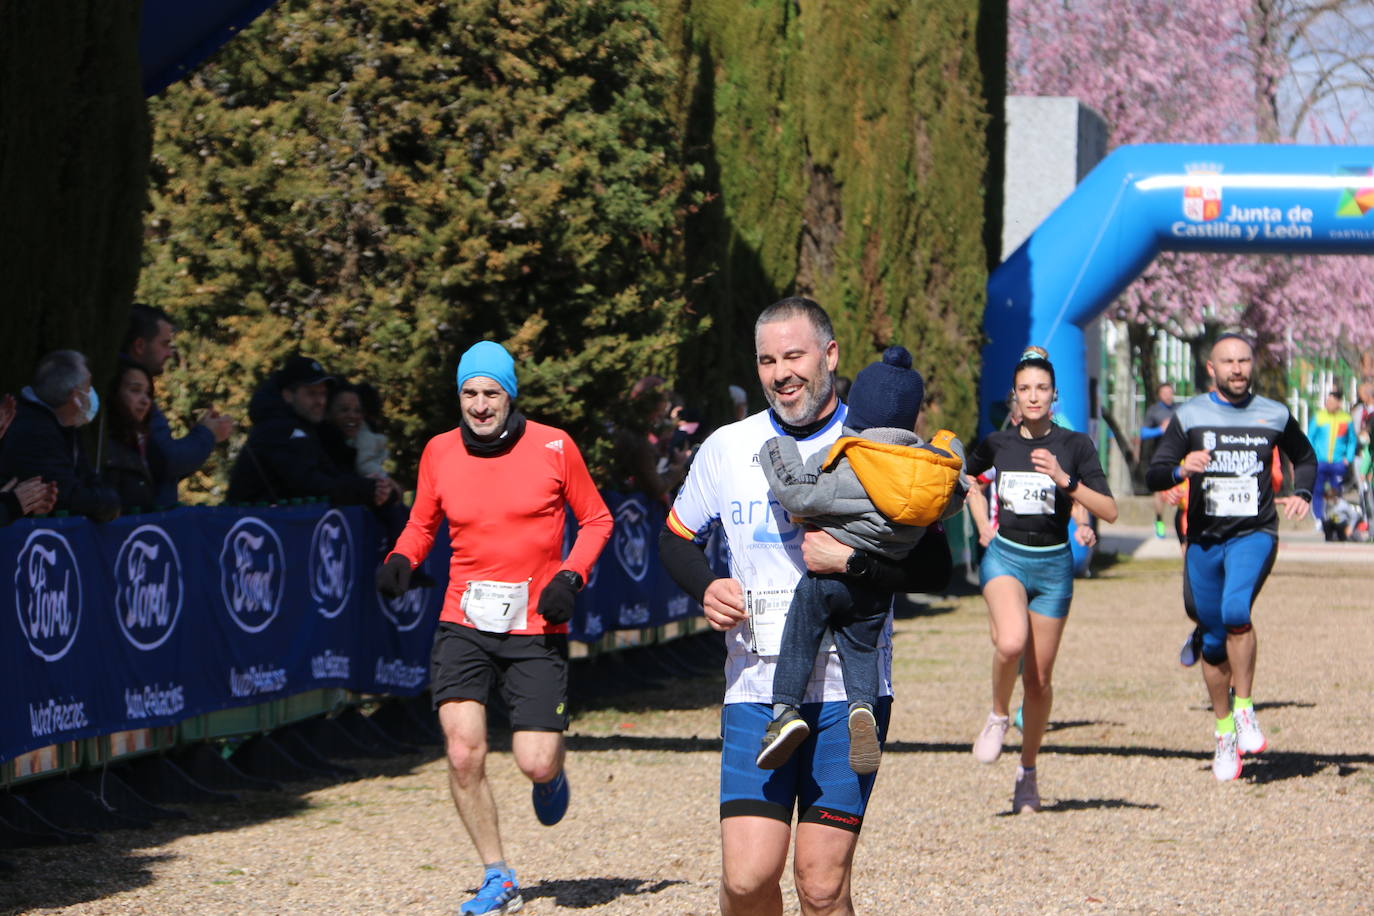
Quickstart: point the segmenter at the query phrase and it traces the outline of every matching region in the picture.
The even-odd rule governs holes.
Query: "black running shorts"
[[[438,625],[431,656],[430,677],[434,709],[447,700],[465,699],[489,704],[492,688],[497,686],[508,710],[512,730],[563,732],[568,727],[567,696],[568,643],[564,634],[520,635],[486,633],[467,626],[441,621]]]

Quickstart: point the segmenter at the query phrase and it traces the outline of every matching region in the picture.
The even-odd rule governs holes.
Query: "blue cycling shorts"
[[[979,566],[980,586],[986,586],[989,581],[1000,576],[1011,576],[1022,584],[1027,594],[1029,610],[1046,617],[1062,618],[1068,615],[1073,593],[1073,557],[1071,548],[1066,544],[1048,548],[1035,548],[1023,546],[995,536],[986,549]]]
[[[803,704],[799,711],[813,731],[785,765],[775,770],[760,769],[755,762],[765,730],[773,717],[771,705],[763,703],[733,703],[723,706],[720,796],[720,817],[763,816],[790,823],[795,809],[799,823],[820,823],[859,833],[876,774],[858,775],[849,767],[848,702],[842,701]],[[891,710],[892,697],[880,697],[874,709],[881,744],[885,742]]]

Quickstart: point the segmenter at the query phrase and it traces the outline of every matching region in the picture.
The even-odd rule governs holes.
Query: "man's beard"
[[[834,389],[834,377],[832,373],[826,372],[819,378],[809,381],[803,386],[802,395],[791,408],[785,408],[779,405],[775,391],[770,386],[764,389],[765,396],[770,406],[781,421],[792,426],[803,426],[819,419],[819,413],[829,401]]]

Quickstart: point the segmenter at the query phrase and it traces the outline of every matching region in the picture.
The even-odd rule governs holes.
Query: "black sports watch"
[[[1081,481],[1079,477],[1072,473],[1067,473],[1068,478],[1063,488],[1062,488],[1066,494],[1071,494]]]
[[[846,562],[845,575],[854,578],[863,578],[869,576],[873,569],[873,557],[868,553],[860,549],[855,549]]]
[[[564,569],[555,574],[554,578],[560,578],[566,580],[573,586],[576,591],[580,591],[583,587],[583,581],[581,575],[575,571]]]

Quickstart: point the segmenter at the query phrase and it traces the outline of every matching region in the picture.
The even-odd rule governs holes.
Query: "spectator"
[[[1141,468],[1148,467],[1156,447],[1173,414],[1174,408],[1174,393],[1172,385],[1166,382],[1157,387],[1157,401],[1146,409],[1143,419],[1140,434],[1139,464]],[[1165,496],[1166,490],[1153,493],[1156,538],[1166,537],[1166,529],[1163,516],[1167,502]]]
[[[662,387],[665,381],[657,376],[645,376],[631,388],[626,419],[614,430],[615,460],[619,483],[631,490],[637,490],[651,499],[666,504],[685,478],[690,453],[682,448],[671,454],[660,450],[660,434],[664,421],[669,419],[670,399]],[[667,457],[667,463],[660,469],[660,454]]]
[[[0,455],[0,480],[41,478],[56,485],[55,510],[86,516],[99,523],[117,518],[120,506],[117,494],[103,483],[89,461],[76,429],[96,418],[100,399],[91,386],[91,375],[83,355],[73,350],[57,350],[40,359],[31,385],[22,390],[13,422]]]
[[[1317,531],[1324,531],[1324,493],[1328,484],[1340,498],[1343,491],[1346,473],[1357,452],[1358,440],[1350,414],[1341,409],[1341,391],[1333,390],[1327,394],[1323,409],[1316,412],[1309,420],[1307,435],[1316,454],[1318,463],[1317,478],[1312,490],[1311,506]]]
[[[853,381],[847,376],[841,375],[836,375],[834,380],[836,397],[847,404],[849,399],[849,392]]]
[[[44,515],[51,511],[56,499],[56,485],[42,480],[41,477],[33,477],[21,482],[13,478],[0,487],[0,527],[6,526],[24,515]],[[17,409],[13,395],[5,394],[0,400],[0,439],[2,439],[15,417]]]
[[[747,392],[743,387],[732,384],[728,386],[728,390],[732,405],[732,422],[738,422],[744,419],[748,414]]]
[[[112,384],[107,391],[108,415],[101,447],[100,465],[102,478],[117,494],[124,513],[156,506],[156,488],[148,460],[153,383],[150,375],[140,364],[126,361],[122,363]]]
[[[363,504],[381,506],[394,497],[391,482],[358,475],[352,468],[339,468],[323,448],[319,432],[325,413],[331,377],[317,360],[295,354],[256,391],[250,403],[249,416],[254,424],[231,472],[228,497],[231,502],[279,502],[294,498],[326,498],[336,504]]]
[[[357,453],[357,472],[367,475],[387,474],[386,466],[390,459],[387,437],[380,432],[384,424],[382,399],[376,388],[368,382],[362,382],[355,385],[363,412],[363,422],[355,438]]]
[[[147,460],[154,482],[153,506],[170,507],[178,503],[177,486],[179,481],[202,467],[217,443],[225,441],[235,428],[234,419],[218,413],[213,407],[203,411],[199,423],[180,439],[173,438],[168,420],[154,401],[149,410]],[[136,303],[131,310],[129,327],[121,351],[121,359],[141,366],[153,380],[161,374],[173,351],[174,326],[169,315],[161,309]]]
[[[399,499],[401,493],[400,488],[380,467],[381,461],[377,459],[375,446],[370,442],[366,442],[373,451],[373,456],[365,463],[374,470],[365,470],[358,442],[363,441],[363,431],[367,426],[359,386],[342,381],[330,390],[325,423],[320,426],[321,441],[336,466],[341,469],[351,468],[357,473],[371,478],[388,480]],[[385,456],[385,438],[372,435],[382,443],[381,454]]]

